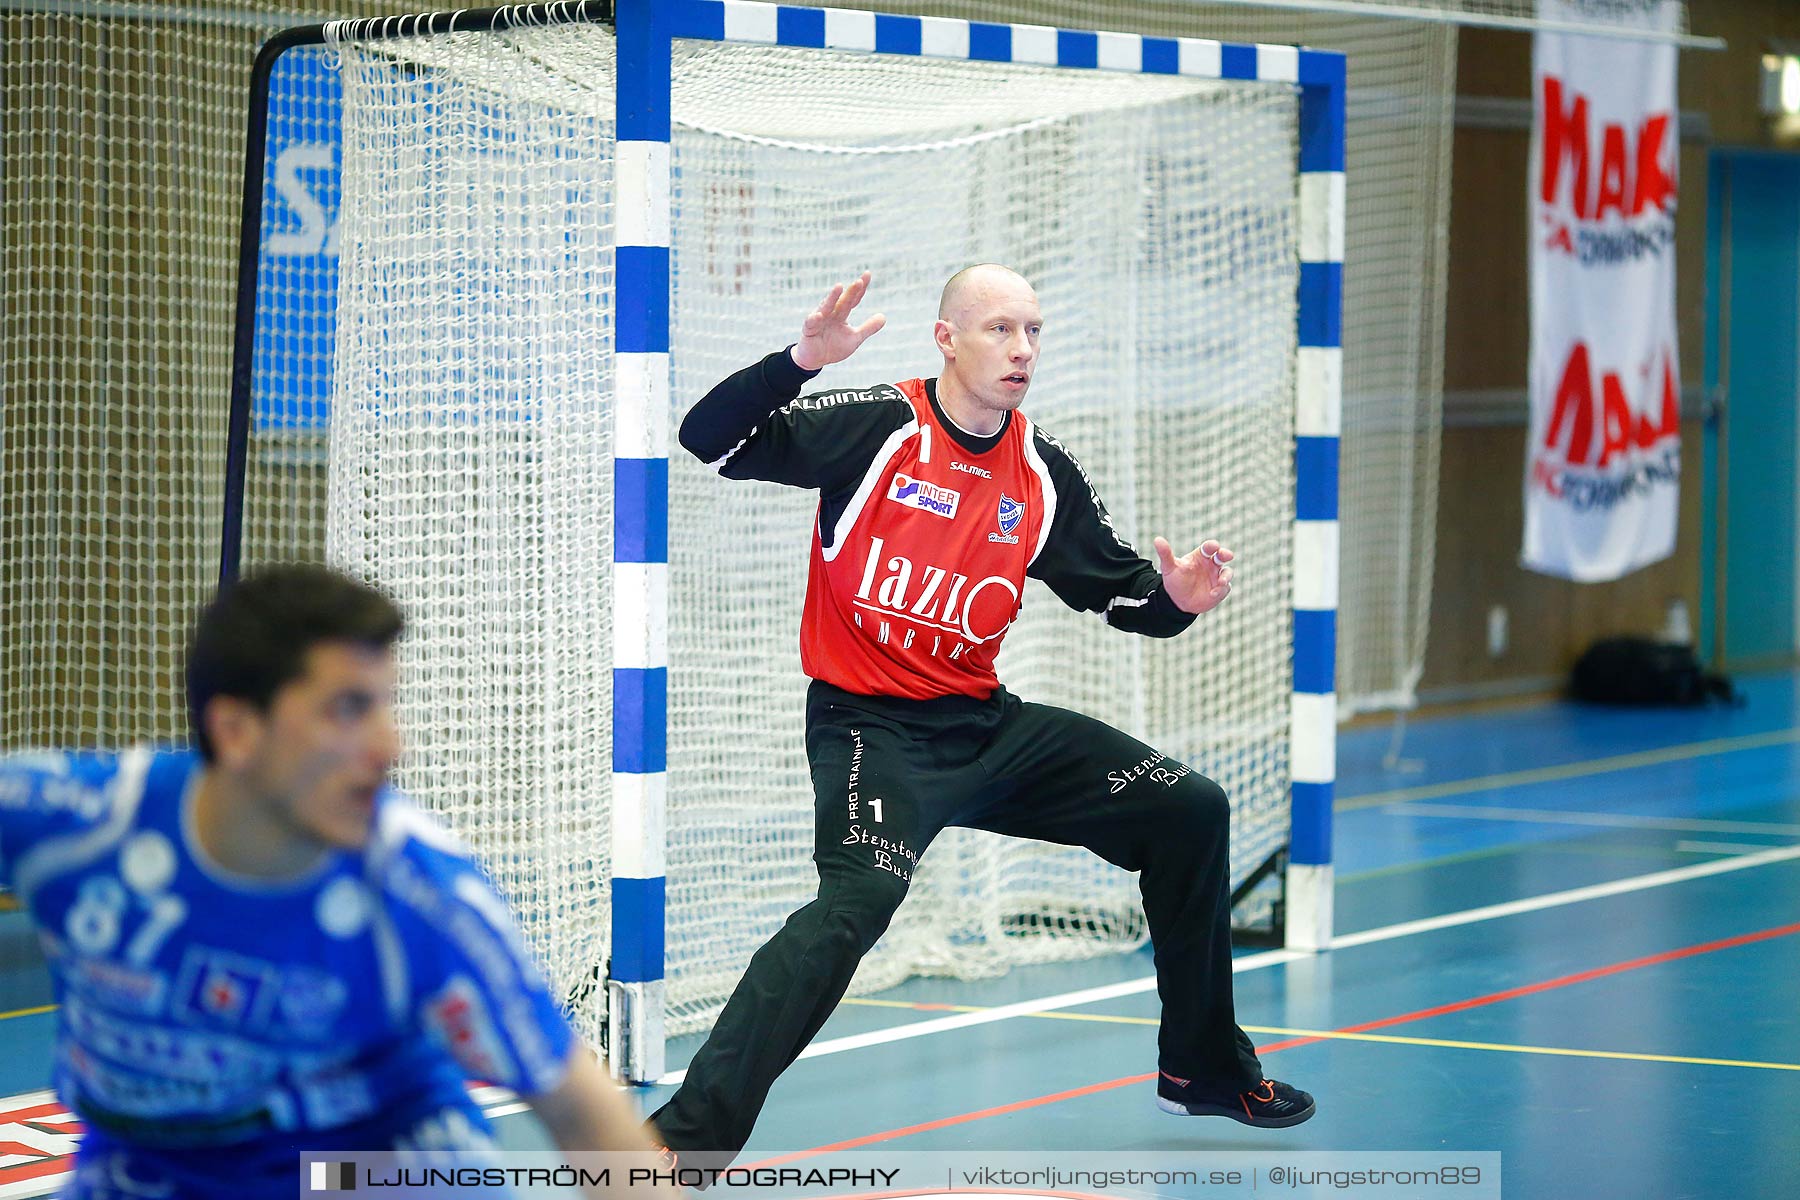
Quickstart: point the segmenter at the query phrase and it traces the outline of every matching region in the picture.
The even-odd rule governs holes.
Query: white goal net
[[[1002,681],[1025,698],[1070,706],[1115,724],[1216,778],[1234,800],[1234,870],[1241,879],[1286,841],[1295,329],[1297,93],[1285,86],[702,43],[677,43],[673,108],[672,374],[677,406],[786,341],[829,284],[868,267],[889,328],[814,386],[863,385],[937,373],[929,329],[943,280],[970,262],[1003,261],[1034,282],[1047,319],[1029,414],[1082,460],[1122,534],[1145,549],[1155,533],[1186,547],[1215,535],[1239,551],[1239,583],[1227,605],[1172,642],[1134,638],[1071,611],[1035,583],[999,663]],[[328,556],[390,588],[413,616],[403,669],[404,787],[444,813],[487,860],[565,994],[584,995],[606,953],[611,661],[612,41],[604,26],[577,26],[340,46],[345,117],[336,368],[329,441]],[[813,496],[719,479],[676,451],[670,467],[667,996],[670,1033],[707,1026],[756,947],[814,892],[798,641]],[[973,975],[1140,942],[1145,935],[1134,880],[1087,853],[953,830],[932,846],[899,917],[856,979],[864,992],[921,972]],[[598,1015],[576,1012],[590,1038]]]

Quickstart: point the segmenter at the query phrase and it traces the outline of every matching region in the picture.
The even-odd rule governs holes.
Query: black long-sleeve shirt
[[[812,373],[798,367],[784,348],[722,380],[687,413],[679,432],[681,446],[729,478],[765,480],[819,491],[821,497],[802,646],[810,674],[864,693],[925,695],[990,690],[992,655],[1016,611],[1014,572],[1039,579],[1073,609],[1098,613],[1115,628],[1163,638],[1179,633],[1195,620],[1170,599],[1157,568],[1120,538],[1087,474],[1061,443],[1014,411],[987,437],[972,435],[950,420],[936,397],[935,379],[800,396]],[[914,562],[950,581],[986,576],[973,592],[913,595]],[[845,541],[874,539],[865,552],[853,569],[839,566]],[[959,598],[968,610],[990,608],[1010,588],[1012,611],[949,612]],[[936,640],[933,652],[915,664],[922,633]]]

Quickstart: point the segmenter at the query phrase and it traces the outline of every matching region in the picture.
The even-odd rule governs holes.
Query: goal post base
[[[1328,949],[1332,940],[1334,872],[1332,864],[1305,864],[1289,862],[1286,875],[1286,946],[1292,950],[1319,951]]]
[[[665,1073],[664,1022],[665,986],[662,980],[642,982],[608,981],[607,1043],[610,1070],[615,1080],[632,1085],[652,1085]]]

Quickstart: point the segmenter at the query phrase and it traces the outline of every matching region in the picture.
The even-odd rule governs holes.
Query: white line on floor
[[[1764,833],[1774,836],[1800,836],[1800,825],[1693,818],[1660,817],[1622,813],[1578,812],[1513,807],[1447,805],[1414,802],[1393,805],[1384,810],[1400,816],[1426,816],[1537,823],[1570,824],[1618,828],[1634,828],[1697,832],[1736,833]]]
[[[1800,858],[1800,845],[1775,848],[1589,886],[1392,925],[1333,938],[1334,951],[1650,889]],[[1026,1001],[976,1013],[957,1014],[812,1044],[800,1057],[812,1058],[1151,991],[1156,987],[1153,976]],[[1306,952],[1272,950],[1234,960],[1234,974],[1309,958]],[[484,1109],[491,1118],[525,1111],[526,1106],[500,1089],[479,1089],[476,1096],[493,1105]],[[46,1191],[0,1191],[0,1198],[44,1194],[62,1178],[29,1181]],[[685,1078],[685,1071],[675,1071],[656,1081],[662,1085],[675,1085]],[[34,1093],[7,1102],[20,1107],[47,1093]]]
[[[1384,805],[1559,781],[1737,752],[1800,742],[1800,727],[1705,741],[1524,770],[1339,798],[1333,807],[1338,813]]]
[[[1524,899],[1393,925],[1333,939],[1332,950],[1338,950],[1458,926],[1665,886],[1686,881],[1800,858],[1800,846],[1787,846],[1727,859],[1722,859]]]
[[[801,1059],[865,1048],[919,1036],[947,1032],[1019,1016],[1088,1004],[1154,990],[1157,981],[1152,976],[999,1007],[979,1013],[963,1013],[815,1043],[800,1054]],[[1240,973],[1311,957],[1306,951],[1272,950],[1234,960],[1233,973]],[[678,1083],[686,1072],[675,1072],[660,1079],[659,1083]]]
[[[1661,887],[1690,880],[1800,858],[1800,846],[1788,846],[1599,884],[1382,927],[1332,939],[1333,951],[1530,912]],[[1022,1002],[977,1013],[963,1014],[911,1023],[876,1032],[826,1040],[809,1046],[799,1057],[810,1058],[938,1033],[1155,990],[1155,977],[1149,977]],[[1304,952],[1276,950],[1236,959],[1233,973],[1250,971],[1310,957]],[[676,1071],[659,1078],[658,1085],[676,1085],[685,1078],[685,1071]]]

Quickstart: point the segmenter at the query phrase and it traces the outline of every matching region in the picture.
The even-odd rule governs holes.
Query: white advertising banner
[[[1521,564],[1540,573],[1583,582],[1608,581],[1671,555],[1675,544],[1680,471],[1679,372],[1675,311],[1675,224],[1679,143],[1675,47],[1669,44],[1541,32],[1535,34],[1530,250],[1531,276],[1530,415]],[[1540,18],[1586,23],[1627,21],[1648,28],[1676,30],[1680,6],[1672,0],[1539,0]]]

